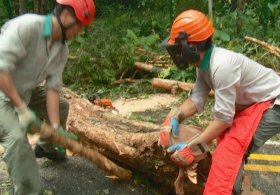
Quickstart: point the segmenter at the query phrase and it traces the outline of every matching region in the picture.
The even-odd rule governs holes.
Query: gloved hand
[[[210,151],[207,144],[205,142],[201,137],[200,135],[196,135],[188,141],[186,142],[181,142],[171,146],[166,151],[170,153],[174,152],[171,156],[172,161],[173,161],[180,166],[186,166],[199,161],[205,158],[208,153],[210,156]]]
[[[54,124],[53,127],[53,129],[57,130],[60,135],[61,133],[61,135],[69,138],[74,140],[78,140],[77,136],[68,132],[65,131],[60,125]],[[60,153],[64,155],[66,155],[66,149],[64,147],[57,145],[55,146]]]
[[[34,111],[33,111],[27,107],[25,103],[24,102],[21,106],[17,107],[15,107],[15,111],[17,112],[19,120],[19,123],[22,129],[27,133],[31,133],[31,131],[29,131],[29,128],[30,124],[34,123],[36,126],[40,126],[40,124],[39,120]]]
[[[162,123],[160,132],[159,136],[158,145],[164,147],[162,148],[166,148],[170,146],[170,136],[172,136],[175,138],[177,138],[179,133],[179,123],[186,118],[185,115],[180,108],[176,107],[173,107],[166,118],[165,117],[165,121]]]
[[[185,147],[186,145],[187,147],[187,142],[182,142],[175,144],[169,147],[167,150],[168,153],[172,153]]]

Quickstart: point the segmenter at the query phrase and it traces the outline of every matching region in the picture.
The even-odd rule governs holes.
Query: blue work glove
[[[195,162],[197,162],[205,158],[209,153],[210,156],[210,151],[208,146],[205,142],[201,137],[200,135],[195,135],[195,136],[186,142],[181,142],[171,146],[167,149],[167,152],[172,153],[171,157],[172,161],[179,165],[180,166],[186,166],[190,165]]]
[[[168,153],[174,153],[174,152],[183,148],[187,146],[187,142],[182,142],[175,144],[169,147],[167,150]]]
[[[37,118],[36,113],[26,106],[27,105],[23,102],[24,103],[20,106],[19,107],[15,107],[15,111],[16,111],[18,115],[19,123],[22,129],[27,133],[31,133],[30,129],[29,131],[30,126],[32,123],[39,127],[40,125],[40,123],[38,117]]]
[[[180,108],[176,107],[175,107],[173,108],[172,108],[167,117],[166,117],[164,122],[162,123],[160,132],[159,136],[158,145],[164,147],[162,148],[166,148],[170,146],[170,136],[172,136],[175,138],[177,138],[179,134],[179,123],[186,118],[185,115]]]
[[[170,126],[172,131],[171,131],[174,137],[178,137],[179,131],[179,123],[178,119],[175,118],[170,116],[167,116],[161,126],[163,127],[166,126]]]

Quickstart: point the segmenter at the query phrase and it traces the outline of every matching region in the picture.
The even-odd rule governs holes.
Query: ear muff
[[[178,38],[182,45],[182,56],[187,62],[191,63],[195,63],[199,61],[200,59],[200,55],[196,48],[188,45],[186,40],[188,36],[191,36],[184,31],[181,31]]]

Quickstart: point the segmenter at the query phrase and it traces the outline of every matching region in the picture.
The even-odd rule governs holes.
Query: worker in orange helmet
[[[94,18],[95,12],[95,6],[93,0],[56,0],[56,4],[52,14],[47,15],[25,14],[9,21],[1,27],[0,42],[0,144],[4,146],[5,150],[3,158],[7,166],[7,170],[11,179],[13,194],[20,195],[35,195],[42,194],[42,192],[36,159],[44,157],[56,162],[61,162],[66,159],[65,154],[58,151],[54,145],[42,139],[39,139],[34,150],[30,146],[26,136],[29,124],[34,123],[38,125],[38,118],[45,120],[53,127],[54,131],[62,128],[65,129],[69,108],[69,103],[59,95],[62,88],[62,74],[69,52],[66,40],[75,38],[78,34],[82,32],[84,26],[89,27]],[[45,86],[39,85],[45,81]]]
[[[204,195],[233,195],[241,194],[242,173],[249,154],[254,152],[259,148],[270,138],[280,131],[280,79],[276,72],[256,62],[241,54],[223,48],[217,47],[212,44],[212,36],[215,30],[204,14],[196,10],[188,10],[183,12],[174,20],[170,35],[161,43],[161,47],[166,48],[178,69],[184,70],[191,64],[196,65],[196,81],[194,87],[189,93],[188,99],[183,102],[179,107],[173,107],[165,120],[159,135],[159,145],[167,149],[167,152],[171,153],[171,159],[179,165],[189,167],[206,157],[210,151],[208,145],[217,137],[217,146],[212,157],[212,163],[205,187],[204,191]],[[185,142],[180,142],[172,145],[171,140],[178,139],[179,133],[179,123],[185,119],[197,113],[201,113],[204,108],[207,96],[212,89],[215,93],[215,103],[212,109],[214,119],[199,136],[197,135]]]

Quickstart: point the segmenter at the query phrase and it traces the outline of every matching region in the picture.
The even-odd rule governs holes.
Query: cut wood
[[[91,104],[88,100],[81,98],[67,89],[63,89],[64,96],[70,104],[70,108],[68,122],[68,131],[78,136],[83,143],[87,143],[89,148],[96,147],[100,153],[107,157],[114,162],[125,169],[136,169],[142,172],[156,183],[166,190],[171,193],[175,193],[174,181],[175,182],[179,172],[179,168],[170,158],[170,154],[167,154],[162,148],[157,145],[160,126],[152,123],[145,122],[126,119],[119,115],[111,113],[110,110],[107,110],[95,105]],[[211,158],[208,157],[199,163],[198,170],[197,185],[193,184],[190,180],[186,179],[185,180],[183,188],[186,194],[202,194],[204,188],[203,184],[204,184],[208,175],[211,163]],[[180,125],[180,132],[186,132],[186,139],[188,139],[195,134],[203,132],[200,128],[194,126]]]
[[[101,169],[122,179],[127,180],[131,179],[132,175],[131,171],[125,169],[119,166],[118,166],[99,152],[94,148],[91,149],[85,146],[80,142],[64,135],[60,134],[59,131],[55,131],[51,126],[44,122],[40,122],[40,127],[34,126],[36,125],[31,125],[30,128],[31,132],[40,134],[40,137],[50,142],[58,145],[63,146],[68,149],[75,153],[80,155],[88,159],[98,166],[97,167]]]
[[[191,91],[189,90],[193,89],[194,85],[193,83],[188,83],[172,80],[166,79],[154,78],[152,81],[152,86],[158,88],[162,89],[171,90],[171,91],[172,94],[176,94],[179,88],[180,89],[186,91]],[[214,91],[213,93],[212,89],[209,93],[209,95],[214,95]]]
[[[134,66],[138,69],[143,70],[149,72],[155,67],[153,64],[148,64],[140,62],[134,62]],[[157,73],[157,74],[164,71],[166,69],[160,68],[161,69],[154,72]]]

